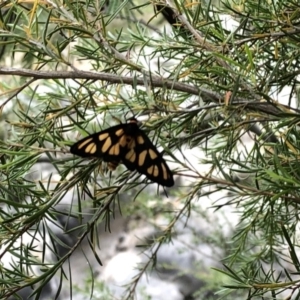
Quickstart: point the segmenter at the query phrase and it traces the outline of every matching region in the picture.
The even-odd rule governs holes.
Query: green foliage
[[[121,167],[114,173],[105,173],[105,166],[95,159],[88,162],[69,155],[69,147],[83,135],[104,129],[133,114],[145,121],[142,126],[151,139],[163,149],[178,180],[177,187],[167,192],[180,207],[170,213],[173,208],[169,202],[157,205],[169,223],[161,236],[153,240],[152,247],[171,240],[176,222],[182,217],[197,211],[196,201],[207,200],[221,190],[230,192],[230,200],[207,203],[220,211],[229,208],[239,214],[240,222],[234,227],[231,240],[221,238],[209,242],[226,250],[223,258],[224,268],[215,268],[228,278],[217,294],[224,299],[239,290],[249,299],[283,299],[281,293],[288,290],[291,297],[299,298],[298,262],[298,206],[300,202],[299,129],[298,91],[300,54],[299,39],[300,5],[295,1],[226,1],[220,5],[204,2],[175,0],[167,5],[174,11],[176,24],[171,35],[161,24],[160,13],[153,9],[153,5],[166,2],[112,1],[105,10],[105,1],[82,1],[3,1],[0,5],[0,85],[1,115],[0,144],[1,174],[0,195],[2,206],[0,214],[1,257],[8,253],[21,259],[26,268],[22,269],[12,266],[1,266],[0,299],[6,299],[25,286],[47,283],[56,273],[61,273],[61,286],[64,278],[63,266],[84,238],[88,236],[91,248],[99,246],[98,225],[104,222],[109,229],[116,210],[122,208],[121,195],[128,194],[132,201],[143,201],[135,213],[154,219],[155,214],[144,201],[144,182],[140,182],[140,176]],[[48,264],[45,256],[46,248],[57,256],[53,241],[63,244],[48,225],[63,214],[55,208],[70,190],[79,199],[66,214],[72,214],[80,221],[78,242],[63,255]],[[46,231],[50,232],[50,240],[36,256],[36,245],[24,247],[18,242],[24,233],[44,237]],[[51,163],[59,176],[50,175],[46,178],[31,178],[33,167],[42,158]],[[198,150],[198,155],[193,162],[184,149]],[[285,104],[276,93],[288,90],[289,97]],[[250,131],[253,142],[245,145],[240,141]],[[88,223],[83,222],[86,207],[92,209]],[[243,174],[247,181],[236,182],[234,174]],[[229,22],[237,21],[233,27],[225,28],[224,15]],[[126,298],[132,297],[137,277]],[[101,255],[94,251],[97,261],[101,262]],[[39,275],[32,271],[36,265],[40,270]],[[125,207],[125,211],[130,216],[134,212]],[[150,264],[141,269],[141,274],[145,271]],[[188,186],[184,183],[189,180],[193,182]]]

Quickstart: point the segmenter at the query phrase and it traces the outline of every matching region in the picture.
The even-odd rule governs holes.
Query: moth
[[[83,157],[94,157],[101,158],[108,163],[108,167],[113,170],[121,163],[125,165],[130,171],[136,170],[140,173],[146,175],[147,178],[163,186],[170,187],[174,185],[173,175],[162,155],[153,144],[143,130],[140,129],[135,118],[130,118],[127,123],[123,123],[109,128],[100,132],[88,136],[72,145],[70,149],[70,153]]]

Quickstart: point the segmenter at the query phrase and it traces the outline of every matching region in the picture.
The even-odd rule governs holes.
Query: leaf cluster
[[[165,216],[170,222],[160,237],[153,241],[153,262],[160,245],[172,239],[174,224],[184,216],[190,216],[198,199],[208,199],[220,191],[228,191],[231,197],[210,204],[218,210],[230,208],[238,213],[240,218],[226,252],[223,269],[218,269],[232,281],[219,295],[242,289],[253,300],[268,294],[274,299],[281,299],[281,293],[289,289],[289,297],[299,297],[297,277],[299,266],[297,255],[298,206],[300,201],[299,188],[299,121],[298,96],[300,48],[299,43],[300,5],[295,1],[226,1],[222,3],[183,1],[151,1],[146,3],[137,1],[3,1],[0,5],[0,86],[1,112],[0,177],[1,258],[8,253],[21,258],[26,270],[13,266],[3,267],[3,287],[0,291],[0,297],[4,299],[25,287],[40,283],[44,286],[55,274],[60,272],[60,288],[66,275],[62,266],[86,237],[94,250],[98,245],[98,224],[104,222],[109,230],[116,210],[123,206],[119,198],[129,194],[132,201],[139,199],[147,185],[138,175],[122,168],[111,174],[105,172],[105,166],[96,159],[87,162],[69,155],[69,146],[81,137],[108,127],[133,115],[144,121],[143,129],[165,154],[178,180],[177,187],[167,193],[182,204],[179,210],[169,214],[169,205]],[[54,232],[51,224],[57,225],[57,219],[70,215],[78,221],[78,227],[71,229],[63,228],[66,233],[80,232],[77,242],[69,248]],[[22,247],[19,241],[24,234],[45,237],[47,230],[51,238],[40,251],[44,253],[48,251],[55,256],[50,267],[44,254],[38,259],[33,254],[37,245]],[[52,167],[52,174],[45,178],[32,176],[34,165],[45,161]],[[68,193],[72,193],[74,202],[68,210],[62,211],[58,208]],[[128,299],[133,296],[139,276],[128,290]],[[167,28],[160,22],[163,14],[171,25]],[[41,274],[31,271],[36,264],[40,266]],[[67,249],[61,253],[56,248],[57,243]],[[195,161],[187,154],[195,150]],[[154,199],[158,188],[150,189]],[[144,215],[149,216],[149,210],[145,204]],[[151,261],[141,271],[141,275],[151,265]],[[284,91],[289,94],[283,100]],[[41,288],[35,292],[38,297]]]

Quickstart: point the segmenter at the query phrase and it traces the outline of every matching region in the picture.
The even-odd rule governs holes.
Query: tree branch
[[[39,71],[26,69],[6,68],[0,68],[0,75],[11,75],[27,77],[33,77],[34,80],[43,79],[77,79],[100,80],[107,81],[113,84],[127,84],[132,85],[134,84],[142,86],[147,82],[149,86],[160,88],[164,87],[169,89],[187,93],[191,95],[195,95],[201,97],[204,102],[208,102],[223,103],[224,96],[219,93],[201,87],[201,88],[188,84],[177,82],[158,76],[152,76],[150,78],[131,76],[123,76],[99,72],[81,71]],[[248,98],[235,97],[233,101],[231,101],[230,105],[242,105],[245,110],[246,108],[275,116],[279,116],[283,113],[282,108],[288,109],[292,114],[291,107],[279,104],[271,99],[267,102],[254,101]],[[298,109],[293,109],[294,112],[299,113]]]

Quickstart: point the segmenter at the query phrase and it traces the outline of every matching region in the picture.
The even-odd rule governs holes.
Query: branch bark
[[[123,76],[99,72],[81,71],[39,71],[27,69],[5,68],[0,68],[0,75],[4,75],[30,77],[34,80],[45,79],[76,79],[99,80],[110,82],[112,84],[125,84],[132,85],[134,84],[142,86],[146,85],[159,88],[165,88],[182,92],[198,96],[205,102],[213,102],[224,106],[224,96],[219,93],[204,88],[191,85],[164,78],[159,76],[150,76],[152,78],[131,76]],[[243,107],[243,109],[248,109],[258,111],[270,115],[279,116],[288,110],[291,113],[300,113],[296,108],[291,111],[291,107],[278,104],[277,101],[270,99],[266,102],[254,101],[250,98],[234,97],[234,98],[229,105],[237,106],[238,105]]]

